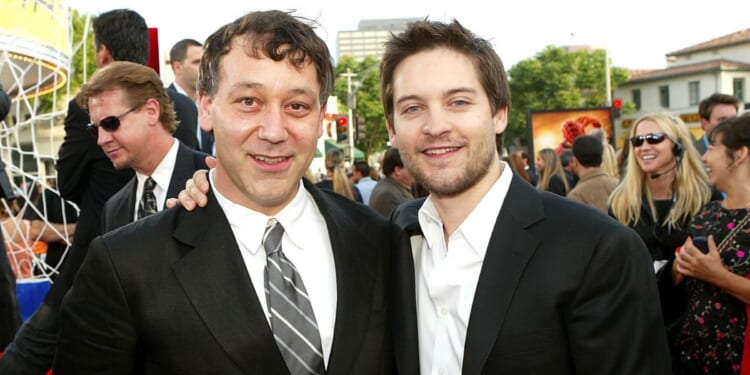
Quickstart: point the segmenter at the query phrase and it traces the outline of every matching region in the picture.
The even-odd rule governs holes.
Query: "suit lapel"
[[[327,374],[349,374],[363,341],[367,330],[372,306],[374,282],[378,275],[376,268],[381,254],[365,245],[357,244],[357,234],[361,229],[357,227],[346,210],[333,201],[307,180],[303,180],[305,188],[310,192],[326,222],[334,258],[337,288],[337,297],[336,318],[332,346],[327,368]]]
[[[178,140],[174,140],[180,143],[179,144],[175,165],[168,187],[166,198],[176,198],[179,193],[184,187],[185,182],[190,179],[197,168],[194,162],[193,155],[190,149]]]
[[[509,190],[497,219],[483,264],[473,302],[466,337],[462,373],[466,375],[480,374],[503,325],[507,310],[513,298],[518,283],[522,276],[527,264],[539,245],[539,241],[527,232],[527,228],[545,217],[544,216],[540,194],[528,184],[523,183],[515,173]]]
[[[405,374],[420,374],[419,361],[416,294],[415,271],[415,259],[420,259],[416,256],[420,253],[423,240],[421,233],[411,237],[404,231],[399,248],[393,253],[394,260],[392,268],[392,275],[394,281],[391,285],[391,309],[393,316],[391,320],[393,328],[394,353],[398,372]]]
[[[133,177],[116,195],[112,197],[112,207],[110,205],[111,221],[106,223],[106,228],[103,228],[105,232],[124,226],[134,221],[135,213],[135,205],[137,185],[137,178]]]
[[[198,208],[194,212],[181,214],[176,225],[174,237],[191,248],[186,255],[173,265],[172,270],[187,296],[207,327],[232,360],[246,373],[284,373],[286,366],[274,342],[273,336],[245,266],[234,236],[220,206],[211,191],[206,208]]]

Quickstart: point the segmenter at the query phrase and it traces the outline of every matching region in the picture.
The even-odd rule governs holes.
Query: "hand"
[[[194,173],[193,178],[186,181],[186,188],[178,193],[178,198],[171,198],[167,200],[166,205],[167,208],[171,208],[181,204],[187,211],[191,211],[197,207],[195,206],[205,207],[207,203],[207,194],[209,190],[209,186],[207,174],[208,170],[199,170]],[[206,163],[210,168],[214,168],[216,165],[216,159],[212,157],[206,157]]]
[[[708,235],[708,244],[709,252],[705,255],[694,245],[691,238],[688,238],[682,248],[676,255],[675,263],[675,268],[680,274],[702,280],[714,284],[716,283],[711,280],[715,280],[718,276],[727,271],[722,262],[719,254],[717,250],[717,246],[712,235]]]

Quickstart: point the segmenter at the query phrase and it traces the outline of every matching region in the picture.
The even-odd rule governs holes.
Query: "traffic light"
[[[348,140],[348,132],[349,120],[347,116],[343,116],[339,115],[336,119],[337,141],[340,142]]]
[[[615,98],[612,103],[613,113],[613,117],[615,118],[619,118],[621,114],[622,104],[622,100],[619,98]]]

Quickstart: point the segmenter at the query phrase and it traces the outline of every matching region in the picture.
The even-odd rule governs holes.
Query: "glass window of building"
[[[641,109],[641,90],[639,89],[635,89],[631,91],[632,97],[632,101],[635,105],[637,111]]]
[[[669,88],[668,84],[663,86],[659,86],[659,98],[660,106],[663,108],[669,108],[670,106]]]
[[[698,105],[700,100],[700,82],[698,81],[690,81],[692,82],[688,82],[689,96],[689,105],[693,106],[694,105]]]
[[[734,78],[733,81],[733,95],[738,98],[741,102],[745,102],[745,78]]]

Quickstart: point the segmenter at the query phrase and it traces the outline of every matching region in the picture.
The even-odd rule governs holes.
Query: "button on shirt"
[[[150,176],[141,174],[136,172],[137,183],[133,222],[138,220],[138,206],[141,199],[146,178],[151,177],[156,183],[154,190],[157,206],[157,211],[161,211],[164,207],[167,192],[175,166],[179,146],[179,142],[173,139],[173,143],[168,152]]]
[[[327,368],[333,337],[337,299],[336,273],[330,240],[326,223],[312,197],[300,181],[299,190],[290,203],[274,216],[283,227],[282,250],[286,256],[295,266],[301,276],[309,296],[321,338],[324,362]],[[266,254],[262,244],[262,239],[269,216],[234,203],[221,194],[215,183],[215,169],[211,169],[209,176],[214,193],[228,220],[239,247],[244,262],[261,306],[265,314],[270,328],[270,315],[264,290],[264,271],[266,264]]]
[[[418,218],[425,237],[415,265],[418,318],[419,352],[421,375],[461,374],[467,329],[474,296],[483,262],[495,223],[509,188],[512,175],[511,169],[502,161],[503,169],[500,177],[455,232],[451,234],[446,245],[444,238],[443,225],[432,199],[428,197],[419,211]]]

